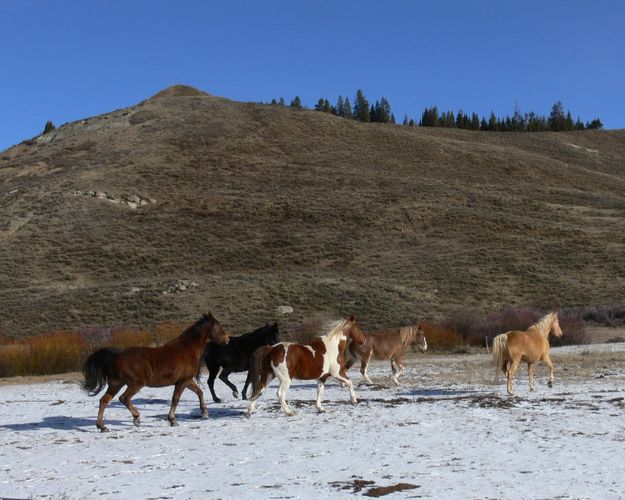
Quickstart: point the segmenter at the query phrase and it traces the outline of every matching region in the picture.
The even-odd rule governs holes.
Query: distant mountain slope
[[[178,85],[132,107],[68,124],[0,153],[0,334],[23,335],[54,329],[125,323],[148,327],[163,320],[190,321],[209,307],[236,334],[275,318],[275,306],[292,305],[291,323],[320,311],[335,316],[355,313],[367,327],[410,323],[419,318],[437,318],[459,307],[488,310],[510,304],[560,306],[622,303],[625,281],[625,131],[588,131],[565,133],[490,133],[358,123],[318,112],[229,101]],[[189,285],[185,291],[166,293],[179,279]]]

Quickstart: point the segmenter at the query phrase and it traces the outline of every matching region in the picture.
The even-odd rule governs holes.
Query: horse
[[[249,370],[251,357],[258,347],[276,344],[279,340],[279,331],[277,322],[272,325],[267,325],[237,337],[231,337],[228,345],[207,344],[202,356],[209,371],[209,376],[207,382],[214,402],[221,402],[214,390],[214,383],[221,367],[220,379],[232,390],[233,397],[238,398],[237,387],[228,380],[228,375],[233,372],[249,371],[242,392],[242,399],[247,399],[247,389],[250,383],[250,377]]]
[[[554,377],[554,366],[549,355],[549,343],[548,336],[551,331],[558,337],[564,335],[559,324],[557,312],[551,312],[524,331],[511,331],[497,335],[493,341],[493,360],[496,366],[496,374],[499,368],[507,375],[507,391],[510,396],[515,395],[512,389],[512,380],[522,360],[528,364],[528,370],[530,391],[535,391],[534,376],[534,363],[541,361],[549,367],[550,373],[548,387],[552,388]]]
[[[176,338],[159,347],[131,347],[123,350],[107,347],[97,350],[86,359],[83,368],[84,380],[81,387],[91,396],[95,396],[108,384],[107,390],[100,400],[96,426],[102,432],[109,432],[103,421],[104,411],[112,398],[126,385],[126,390],[120,397],[120,401],[126,406],[133,416],[134,426],[140,426],[140,414],[130,400],[143,386],[156,387],[175,386],[168,418],[171,427],[176,425],[175,412],[182,392],[187,388],[194,392],[199,399],[202,418],[207,418],[208,414],[202,391],[194,380],[198,370],[201,355],[207,342],[228,343],[229,336],[212,314],[208,312]]]
[[[405,369],[402,363],[404,351],[411,344],[415,343],[421,352],[426,352],[428,345],[421,324],[377,332],[365,333],[366,342],[362,345],[351,343],[348,349],[348,360],[346,366],[347,371],[357,360],[361,361],[361,374],[367,383],[373,383],[367,374],[368,364],[371,359],[390,360],[392,373],[391,378],[395,385],[399,385],[398,379]]]
[[[348,385],[352,405],[357,403],[353,385],[346,372],[345,365],[345,351],[348,340],[362,344],[366,338],[352,315],[349,320],[343,319],[327,324],[327,333],[314,339],[308,344],[282,342],[272,346],[260,347],[253,355],[250,370],[253,392],[246,414],[247,419],[252,415],[257,400],[275,376],[280,380],[277,396],[283,410],[288,417],[295,414],[285,399],[287,391],[294,379],[305,380],[317,379],[317,396],[316,407],[319,413],[326,412],[321,404],[326,380],[331,376]]]

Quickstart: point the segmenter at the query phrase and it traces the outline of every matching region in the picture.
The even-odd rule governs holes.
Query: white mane
[[[328,333],[323,334],[322,337],[327,340],[332,340],[341,335],[347,324],[349,320],[343,319],[333,321],[326,323],[324,330]]]
[[[554,321],[557,313],[555,312],[551,312],[542,318],[529,328],[534,328],[540,332],[544,337],[548,336],[549,332]]]

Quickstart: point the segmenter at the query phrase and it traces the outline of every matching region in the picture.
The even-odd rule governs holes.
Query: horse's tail
[[[108,382],[108,374],[106,368],[110,361],[119,353],[118,349],[110,347],[106,347],[92,353],[86,360],[82,368],[84,379],[81,385],[83,390],[89,393],[90,396],[96,396]]]
[[[493,341],[492,351],[493,355],[492,358],[496,368],[496,379],[500,367],[505,374],[506,368],[508,361],[508,337],[507,333],[503,333],[496,336]]]
[[[258,396],[261,389],[260,385],[260,381],[262,369],[265,360],[272,348],[272,346],[261,346],[252,354],[248,376],[252,387],[252,399]]]

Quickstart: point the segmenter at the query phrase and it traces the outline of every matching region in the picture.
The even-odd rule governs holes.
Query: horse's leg
[[[109,432],[109,430],[103,423],[103,417],[104,411],[107,406],[111,400],[121,389],[125,384],[117,381],[109,381],[106,393],[101,397],[99,405],[99,409],[96,424],[97,428],[102,432]]]
[[[263,370],[258,386],[252,395],[245,416],[246,418],[250,418],[255,408],[256,400],[260,397],[267,387],[273,378],[274,375],[273,372],[264,372]]]
[[[316,407],[319,413],[323,413],[326,411],[322,406],[322,400],[324,392],[324,384],[326,379],[327,378],[323,377],[320,379],[318,379],[317,384],[317,396]]]
[[[219,403],[222,401],[218,398],[215,392],[214,387],[214,383],[216,378],[219,371],[219,365],[212,365],[208,367],[209,371],[209,376],[207,382],[210,391],[214,402]]]
[[[344,368],[337,369],[331,370],[331,376],[347,385],[350,393],[350,402],[353,404],[357,404],[357,400],[352,381],[348,376]]]
[[[247,400],[247,391],[248,387],[251,382],[251,378],[249,370],[248,370],[246,378],[241,395],[243,400]]]
[[[373,384],[373,382],[372,381],[368,375],[368,365],[372,356],[372,350],[369,350],[369,351],[366,356],[362,358],[361,365],[361,373],[363,377],[368,384]]]
[[[202,418],[208,418],[208,412],[204,397],[203,391],[194,380],[191,380],[186,388],[194,392],[198,396]]]
[[[176,382],[174,392],[172,398],[172,402],[168,416],[168,420],[171,426],[176,426],[178,425],[175,419],[175,413],[180,397],[182,393],[189,383],[190,381],[188,378],[187,380]]]
[[[228,376],[231,372],[223,368],[219,376],[220,380],[226,384],[232,391],[233,396],[234,398],[238,398],[239,394],[237,389],[235,385],[228,380]]]
[[[553,385],[554,377],[554,365],[550,358],[548,351],[543,357],[542,360],[549,368],[550,370],[550,374],[548,384],[547,384],[550,389]]]
[[[399,367],[396,362],[395,359],[394,354],[390,359],[392,372],[391,379],[396,386],[400,386],[397,379],[399,375],[400,371],[399,372]]]
[[[400,385],[398,381],[399,377],[403,372],[404,371],[404,367],[402,362],[403,358],[401,353],[397,353],[399,354],[394,355],[393,360],[396,366],[396,370],[394,371],[394,375],[393,380],[396,386]]]
[[[516,396],[512,389],[512,380],[519,366],[520,362],[520,357],[519,359],[515,359],[511,361],[508,371],[507,376],[507,391],[510,396]]]
[[[534,364],[532,363],[528,363],[528,374],[530,391],[534,391],[535,389],[534,376]]]
[[[296,414],[286,401],[286,394],[291,384],[291,379],[288,374],[288,370],[285,365],[284,369],[278,376],[280,380],[280,384],[277,391],[277,396],[283,410],[287,416],[293,416]],[[284,371],[286,372],[286,376],[284,372]]]
[[[136,407],[132,404],[131,399],[144,386],[140,385],[133,384],[128,386],[126,390],[119,398],[122,403],[126,406],[133,416],[133,424],[139,428],[140,422],[140,414]]]

